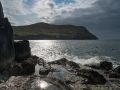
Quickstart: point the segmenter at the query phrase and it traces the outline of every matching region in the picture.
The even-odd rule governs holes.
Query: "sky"
[[[120,0],[0,0],[2,3],[4,11],[6,17],[8,17],[13,26],[14,25],[18,26],[23,25],[27,25],[35,23],[42,22],[53,24],[68,24],[87,27],[88,30],[94,34],[100,39],[120,39]]]

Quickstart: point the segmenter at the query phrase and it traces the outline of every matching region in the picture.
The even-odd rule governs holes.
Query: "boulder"
[[[29,43],[29,41],[25,40],[22,41],[14,42],[15,50],[15,60],[19,62],[23,61],[31,56],[31,51]]]
[[[72,61],[69,61],[68,64],[70,67],[75,68],[80,68],[79,64],[76,63]]]
[[[99,84],[103,85],[107,82],[103,75],[100,74],[96,71],[89,69],[79,69],[81,70],[77,70],[76,73],[77,75],[87,79],[88,80],[82,83],[89,84]]]
[[[72,68],[80,68],[79,64],[76,63],[72,61],[70,61],[65,58],[61,58],[61,59],[47,63],[50,64],[55,64],[59,65],[66,66],[66,65],[71,67]]]
[[[102,61],[101,63],[100,61],[100,69],[105,70],[112,70],[113,66],[111,62],[106,61]]]
[[[30,58],[26,60],[21,63],[22,69],[22,73],[20,74],[25,75],[30,75],[34,73],[35,72],[35,68],[36,62],[35,64],[34,60],[31,59],[33,58]]]
[[[11,76],[17,76],[22,74],[23,68],[22,68],[20,63],[15,63],[12,68],[11,71]]]
[[[117,73],[113,72],[109,74],[109,78],[120,78],[120,73]]]
[[[51,64],[56,64],[66,66],[66,63],[69,61],[65,58],[61,58],[61,59],[50,62],[48,63]]]
[[[13,41],[13,31],[12,27],[7,18],[4,18],[4,21],[2,25],[1,22],[2,23],[0,19],[0,22],[1,26],[0,27],[0,68],[1,70],[11,65],[15,57],[15,53]]]
[[[13,66],[12,71],[11,70],[12,75],[16,76],[23,75],[30,75],[34,73],[35,71],[35,66],[37,63],[39,58],[36,56],[32,56],[23,61],[18,63],[19,62],[15,62]]]
[[[120,74],[120,66],[119,66],[117,67],[113,70],[113,71]]]
[[[92,68],[104,70],[112,70],[113,66],[111,62],[105,61],[101,61],[100,63],[92,64],[86,64],[85,66],[91,67]]]
[[[39,72],[40,75],[48,75],[51,70],[50,68],[42,68],[44,69],[40,69]]]

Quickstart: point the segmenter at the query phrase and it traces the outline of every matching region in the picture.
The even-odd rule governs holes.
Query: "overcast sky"
[[[0,0],[2,2],[4,10],[5,16],[9,18],[9,19],[13,25],[26,25],[39,22],[43,22],[57,24],[68,24],[84,26],[88,28],[88,30],[95,34],[95,35],[99,37],[99,39],[120,39],[120,0]]]

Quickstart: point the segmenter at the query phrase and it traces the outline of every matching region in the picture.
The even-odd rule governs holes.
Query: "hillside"
[[[97,37],[88,31],[85,27],[81,26],[65,25],[52,25],[45,23],[36,23],[38,24],[34,24],[25,26],[13,26],[13,28],[15,35],[15,39],[21,39],[36,40],[46,39],[49,40],[71,40],[69,39],[74,40],[94,40],[98,39]]]

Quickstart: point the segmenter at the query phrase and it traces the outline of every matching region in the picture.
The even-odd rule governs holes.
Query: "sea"
[[[88,64],[95,64],[100,62],[101,61],[105,60],[113,63],[114,67],[120,65],[120,40],[30,40],[30,45],[32,53],[32,54],[44,59],[47,62],[57,60],[63,58],[65,58],[71,61],[73,61],[77,63],[79,63],[83,65]]]

